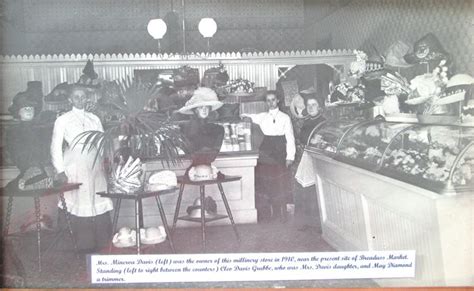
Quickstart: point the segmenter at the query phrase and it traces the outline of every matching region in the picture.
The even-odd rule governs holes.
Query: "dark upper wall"
[[[185,14],[186,38],[186,50],[194,52],[206,51],[206,42],[197,29],[199,20],[204,17],[213,17],[218,25],[218,31],[211,41],[212,51],[228,51],[251,50],[257,51],[274,50],[295,50],[303,48],[304,0],[236,0],[232,1],[220,0],[185,0],[184,10],[181,0],[40,0],[3,0],[4,8],[2,34],[1,54],[42,54],[65,53],[116,53],[157,52],[157,43],[147,34],[146,27],[149,19],[160,17],[169,20],[168,32],[162,42],[163,51],[183,51],[182,15]],[[170,14],[174,10],[176,14]]]
[[[326,16],[321,18],[314,22],[305,29],[305,40],[306,46],[318,45],[318,41],[330,40],[332,48],[360,48],[366,50],[373,44],[382,54],[395,40],[401,40],[412,46],[414,42],[429,32],[433,32],[440,40],[445,48],[453,57],[457,72],[474,73],[473,53],[474,49],[473,35],[474,13],[472,0],[355,0],[342,2],[340,9],[330,9]]]

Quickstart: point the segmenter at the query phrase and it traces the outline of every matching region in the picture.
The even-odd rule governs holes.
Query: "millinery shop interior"
[[[91,256],[137,255],[144,258],[153,255],[265,253],[415,251],[414,276],[399,278],[361,278],[292,280],[283,276],[274,280],[248,280],[196,282],[159,282],[126,287],[181,288],[186,287],[316,287],[321,288],[368,287],[473,286],[474,164],[474,77],[472,30],[473,2],[469,0],[233,0],[4,0],[0,2],[0,130],[2,230],[2,287],[47,288],[125,287],[121,284],[92,284],[90,270]]]

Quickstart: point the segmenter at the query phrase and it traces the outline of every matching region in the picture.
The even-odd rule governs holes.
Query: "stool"
[[[173,232],[176,226],[177,220],[182,220],[201,223],[202,241],[202,247],[204,251],[206,248],[206,230],[205,226],[206,222],[209,222],[225,218],[229,218],[238,241],[240,244],[240,237],[237,230],[232,214],[230,207],[223,189],[222,183],[242,180],[240,176],[230,176],[218,177],[217,179],[201,181],[192,181],[186,176],[179,176],[177,179],[180,185],[180,189],[179,193],[176,207],[173,221],[172,232]],[[190,217],[189,214],[178,218],[185,185],[194,185],[199,186],[200,190],[200,197],[201,217],[199,218]],[[226,209],[227,215],[217,215],[214,217],[206,217],[204,208],[205,192],[205,186],[213,184],[217,184],[220,193],[224,204]]]

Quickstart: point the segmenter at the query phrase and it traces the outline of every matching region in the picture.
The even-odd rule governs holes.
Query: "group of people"
[[[50,147],[50,155],[55,171],[54,181],[58,185],[68,182],[82,183],[79,189],[67,192],[64,196],[68,213],[69,213],[78,248],[84,251],[89,252],[106,247],[112,235],[110,213],[113,208],[113,202],[108,198],[100,197],[94,193],[107,190],[106,174],[103,163],[96,161],[96,150],[82,150],[82,146],[77,144],[76,137],[87,131],[104,131],[99,117],[85,110],[85,105],[88,93],[85,87],[76,84],[70,86],[68,94],[72,109],[57,118],[54,123]],[[259,114],[241,114],[241,118],[250,120],[259,126],[264,136],[259,149],[259,156],[256,171],[256,204],[259,220],[274,218],[286,219],[286,204],[292,200],[292,192],[290,188],[290,173],[289,168],[294,162],[296,153],[295,138],[291,117],[279,109],[280,101],[275,91],[269,91],[265,98],[269,110]],[[213,90],[206,88],[199,88],[179,112],[192,115],[191,119],[182,129],[183,136],[188,140],[190,146],[188,150],[192,161],[191,167],[201,165],[210,165],[219,153],[225,130],[220,126],[209,122],[209,114],[223,105]],[[319,106],[316,96],[306,96],[307,116],[301,129],[299,139],[305,144],[315,123],[321,120]],[[34,108],[26,102],[23,106],[16,106],[16,113],[27,121],[33,120]],[[59,218],[59,227],[65,227],[66,222],[63,210]]]

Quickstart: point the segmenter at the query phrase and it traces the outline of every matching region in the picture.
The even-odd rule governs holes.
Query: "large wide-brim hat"
[[[162,170],[164,171],[159,171],[154,173],[148,178],[148,182],[145,186],[145,190],[148,191],[158,191],[170,189],[177,187],[177,178],[175,173],[169,170]]]
[[[162,242],[166,240],[166,233],[165,229],[161,224],[158,228],[156,227],[151,227],[144,229],[140,229],[140,242],[143,244],[157,244]]]
[[[405,61],[404,56],[409,52],[410,48],[407,44],[400,40],[399,40],[390,45],[386,52],[385,63],[385,64],[389,66],[394,67],[405,68],[413,66],[413,64],[410,64]]]
[[[193,114],[193,109],[203,106],[210,106],[212,111],[219,109],[223,104],[220,100],[219,102],[217,95],[214,90],[204,87],[200,87],[194,91],[193,97],[186,102],[185,106],[178,110],[179,113],[190,115]]]
[[[18,113],[21,108],[28,107],[34,107],[37,111],[40,104],[37,101],[31,97],[31,95],[26,92],[21,92],[17,94],[16,94],[11,105],[8,109],[11,114],[16,117],[18,116]],[[34,114],[39,113],[38,111]]]
[[[432,33],[429,33],[414,43],[414,51],[404,56],[405,61],[410,64],[414,64],[419,63],[431,61],[440,61],[444,59],[446,60],[449,58],[449,54],[445,51],[440,42],[438,38]]]

